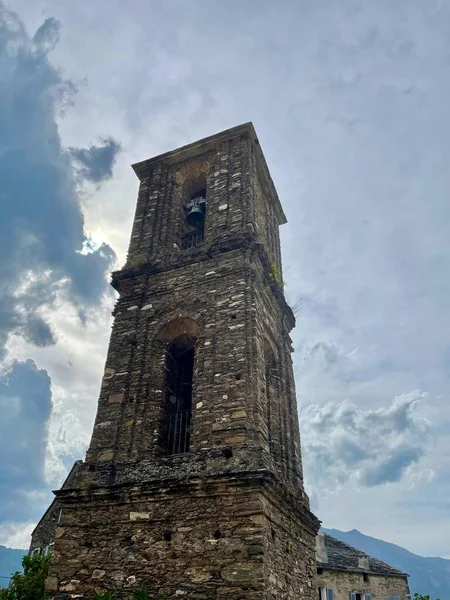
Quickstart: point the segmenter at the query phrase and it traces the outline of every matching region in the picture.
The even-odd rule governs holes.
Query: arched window
[[[203,242],[205,226],[206,206],[206,177],[202,175],[194,181],[188,182],[185,186],[185,191],[184,195],[185,199],[184,210],[185,215],[184,224],[184,231],[182,239],[182,249],[185,250],[199,245]]]
[[[168,455],[184,453],[189,452],[190,442],[190,428],[192,405],[192,392],[195,344],[195,338],[188,335],[183,335],[170,342],[166,350],[165,372],[165,402],[163,419],[161,431],[161,446]]]

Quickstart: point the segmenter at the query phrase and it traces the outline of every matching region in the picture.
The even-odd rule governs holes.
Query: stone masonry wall
[[[31,553],[35,551],[42,555],[50,545],[54,543],[56,528],[58,523],[60,508],[57,502],[53,502],[43,517],[38,525],[32,533],[31,542],[29,550]]]
[[[364,579],[362,573],[356,573],[323,569],[323,570],[318,576],[318,587],[325,587],[333,589],[335,600],[349,600],[349,592],[366,593],[372,595],[373,600],[388,600],[389,596],[396,596],[401,600],[410,600],[410,593],[408,583],[406,577],[369,574],[367,583]]]
[[[167,338],[186,332],[196,336],[191,445],[191,453],[219,446],[251,446],[260,448],[274,464],[280,478],[301,489],[301,461],[291,357],[288,342],[278,342],[278,387],[271,400],[271,426],[272,446],[277,441],[277,447],[270,458],[268,433],[263,344],[266,335],[275,340],[289,340],[284,314],[270,292],[269,282],[255,252],[236,250],[175,270],[149,276],[144,275],[122,283],[120,296],[115,311],[115,318],[92,438],[87,458],[88,462],[130,461],[158,456],[158,437],[164,410],[165,349],[169,340],[159,334],[172,323]]]
[[[50,545],[54,543],[55,537],[55,531],[61,516],[61,507],[56,497],[35,528],[31,535],[30,552],[37,551],[41,554],[45,553],[46,549],[48,550]],[[76,461],[72,467],[62,487],[62,489],[77,486],[79,482],[79,477],[83,469],[83,461]]]
[[[255,236],[268,252],[271,260],[281,268],[281,261],[278,230],[278,218],[263,186],[257,167],[255,152],[248,136],[241,135],[228,140],[200,157],[173,164],[164,160],[151,166],[147,178],[141,180],[126,267],[135,267],[142,264],[149,264],[158,269],[169,269],[185,258],[208,256],[209,251],[216,251],[224,244],[243,235]],[[206,182],[206,202],[205,239],[202,246],[182,252],[180,236],[184,231],[185,212],[183,206],[187,199],[185,189],[195,190],[195,186],[189,184],[197,181]]]
[[[116,489],[79,493],[66,493],[62,498],[63,516],[57,530],[53,557],[46,591],[56,600],[72,597],[88,597],[94,591],[115,591],[120,600],[130,599],[133,590],[144,585],[162,598],[182,597],[188,600],[287,600],[293,598],[312,600],[315,596],[315,565],[308,549],[311,534],[301,524],[301,517],[286,504],[281,514],[278,505],[285,505],[282,497],[273,502],[273,487],[264,483],[259,475],[244,479],[230,478],[226,480],[191,481],[184,486],[169,484],[141,486],[126,490]]]
[[[305,598],[317,600],[316,565],[315,551],[313,546],[317,529],[317,524],[304,509],[301,505],[292,501],[288,502],[280,502],[279,497],[269,494],[264,500],[264,512],[267,517],[268,527],[268,547],[265,556],[265,569],[267,598],[271,600],[291,600]]]

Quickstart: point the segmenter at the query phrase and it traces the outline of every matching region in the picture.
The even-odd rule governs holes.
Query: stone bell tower
[[[156,597],[192,600],[282,600],[316,598],[315,536],[319,527],[303,488],[301,453],[289,334],[295,319],[284,298],[278,227],[286,221],[253,126],[248,123],[132,166],[141,182],[126,266],[113,274],[112,284],[119,294],[114,311],[114,321],[92,439],[84,462],[79,464],[68,484],[55,494],[60,513],[47,587],[48,598],[88,597],[93,590],[114,591],[119,598],[131,598],[134,589],[145,585]]]

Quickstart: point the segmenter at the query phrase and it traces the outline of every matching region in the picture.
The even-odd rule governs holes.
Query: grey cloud
[[[45,347],[55,343],[55,338],[50,325],[43,320],[43,318],[38,315],[35,314],[28,316],[23,332],[25,339],[30,342],[39,347]]]
[[[362,481],[364,485],[371,487],[390,482],[395,482],[400,480],[409,466],[417,463],[424,454],[424,449],[419,447],[400,446],[393,451],[392,455],[386,460],[371,468],[370,467],[362,474]]]
[[[70,152],[73,158],[78,165],[80,177],[94,183],[99,183],[112,177],[112,171],[114,163],[118,153],[121,149],[120,144],[110,137],[101,141],[101,144],[97,146],[93,145],[86,149],[80,148],[70,148]]]
[[[46,54],[56,46],[60,38],[60,24],[55,18],[47,18],[36,32],[32,40],[36,49]]]
[[[47,54],[59,40],[59,23],[54,19],[47,19],[30,40],[20,19],[0,2],[0,88],[0,129],[2,133],[0,159],[0,284],[0,357],[10,333],[14,332],[39,345],[52,344],[55,338],[39,311],[42,307],[51,307],[59,294],[65,295],[77,308],[81,314],[97,304],[107,289],[105,278],[115,259],[115,252],[105,244],[94,248],[85,234],[81,206],[73,171],[71,153],[62,147],[56,117],[67,98],[73,96],[74,85],[62,79],[61,73],[49,62]],[[100,183],[110,177],[115,158],[120,147],[118,143],[106,137],[101,145],[75,151],[83,164],[85,178]]]
[[[0,455],[2,459],[0,463],[0,522],[32,518],[38,515],[41,506],[34,507],[30,494],[35,495],[40,492],[46,493],[44,470],[49,420],[52,406],[51,380],[46,370],[38,368],[31,359],[22,362],[16,361],[12,364],[11,369],[0,377]]]
[[[416,391],[395,398],[390,406],[377,409],[364,409],[347,401],[322,405],[309,405],[301,411],[305,469],[309,483],[316,490],[326,482],[329,490],[336,490],[339,486],[350,482],[369,487],[400,481],[408,469],[415,466],[428,448],[429,438],[429,425],[423,413],[426,395]]]

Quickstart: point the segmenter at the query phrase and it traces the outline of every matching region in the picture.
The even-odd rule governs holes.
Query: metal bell
[[[203,210],[200,205],[193,205],[190,209],[187,215],[187,223],[191,226],[198,228],[202,228],[204,224],[204,219],[205,219]]]

